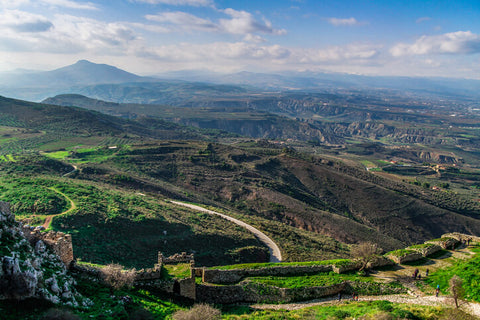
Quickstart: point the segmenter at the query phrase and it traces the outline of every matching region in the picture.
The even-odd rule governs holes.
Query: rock
[[[0,300],[7,299],[23,300],[29,298],[34,298],[47,300],[55,304],[62,302],[76,307],[85,300],[73,287],[74,280],[67,272],[66,266],[55,252],[52,246],[56,244],[56,233],[40,233],[41,228],[37,228],[33,231],[15,220],[15,216],[11,213],[9,205],[0,201],[0,241],[5,256],[0,257]],[[71,244],[71,236],[62,234],[63,243]],[[73,255],[72,247],[67,247],[68,252]],[[49,280],[44,278],[44,274],[50,274]],[[61,289],[58,283],[62,284]],[[8,247],[4,244],[8,243]]]
[[[67,300],[71,299],[72,297],[73,299],[73,294],[69,291],[65,291],[67,292],[62,293],[62,299]]]
[[[35,251],[37,254],[41,254],[45,252],[46,248],[46,247],[43,241],[41,240],[39,240],[35,245]]]
[[[50,287],[51,291],[56,294],[60,293],[60,287],[59,289],[57,281],[55,278],[51,278],[53,279],[52,283]]]

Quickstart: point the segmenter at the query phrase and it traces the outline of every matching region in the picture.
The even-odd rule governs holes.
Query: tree
[[[459,299],[463,298],[464,294],[463,281],[459,276],[455,275],[449,281],[450,290],[452,297],[454,300],[457,309],[459,307],[458,302]]]
[[[126,287],[132,287],[135,279],[136,269],[124,270],[122,266],[118,264],[110,264],[101,269],[101,275],[102,279],[106,284],[112,288],[117,290]]]
[[[369,242],[363,242],[353,247],[351,251],[352,255],[361,263],[361,268],[358,270],[360,271],[368,269],[368,265],[375,260],[376,256],[382,251],[380,248],[378,248],[377,244]]]

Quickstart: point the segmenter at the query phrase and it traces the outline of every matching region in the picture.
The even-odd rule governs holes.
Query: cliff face
[[[29,242],[23,232],[21,223],[16,221],[8,203],[0,202],[0,299],[11,299],[22,300],[28,298],[38,298],[47,300],[56,304],[60,303],[75,307],[88,307],[90,301],[82,297],[74,288],[75,281],[67,272],[66,266],[53,250],[45,244],[43,240],[34,239]]]

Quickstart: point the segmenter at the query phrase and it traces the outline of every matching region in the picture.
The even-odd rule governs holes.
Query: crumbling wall
[[[227,304],[244,302],[253,303],[259,302],[274,303],[283,303],[306,300],[314,299],[338,294],[346,289],[347,283],[336,284],[330,286],[299,288],[282,288],[246,281],[237,285],[217,286],[197,284],[197,301],[201,302]]]
[[[180,254],[177,253],[169,257],[164,257],[162,253],[158,251],[158,264],[161,265],[166,264],[187,263],[194,261],[194,254],[187,254],[185,251]]]
[[[312,266],[287,266],[269,267],[253,269],[235,269],[229,270],[196,268],[195,275],[201,273],[203,282],[223,284],[236,283],[246,277],[263,276],[282,276],[302,274],[309,274],[332,271],[332,265],[314,265]],[[200,272],[196,271],[200,269]]]
[[[35,228],[26,226],[23,226],[23,232],[25,236],[32,245],[34,245],[40,240],[41,240],[58,255],[68,269],[74,260],[73,250],[72,239],[71,235],[60,232],[53,231],[45,232],[41,232],[39,228]]]
[[[407,248],[418,252],[424,257],[426,257],[435,253],[443,249],[442,248],[440,245],[433,243],[427,243],[425,246],[419,247],[412,246]]]

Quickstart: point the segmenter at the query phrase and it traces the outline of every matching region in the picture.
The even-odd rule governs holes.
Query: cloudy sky
[[[81,59],[110,64],[135,73],[147,75],[176,70],[207,70],[221,72],[254,71],[258,72],[299,71],[329,71],[378,75],[434,76],[480,78],[480,0],[438,0],[277,0],[273,1],[247,0],[240,1],[218,0],[112,0],[90,1],[64,0],[0,0],[0,72],[18,68],[27,69],[48,70],[71,64]]]

